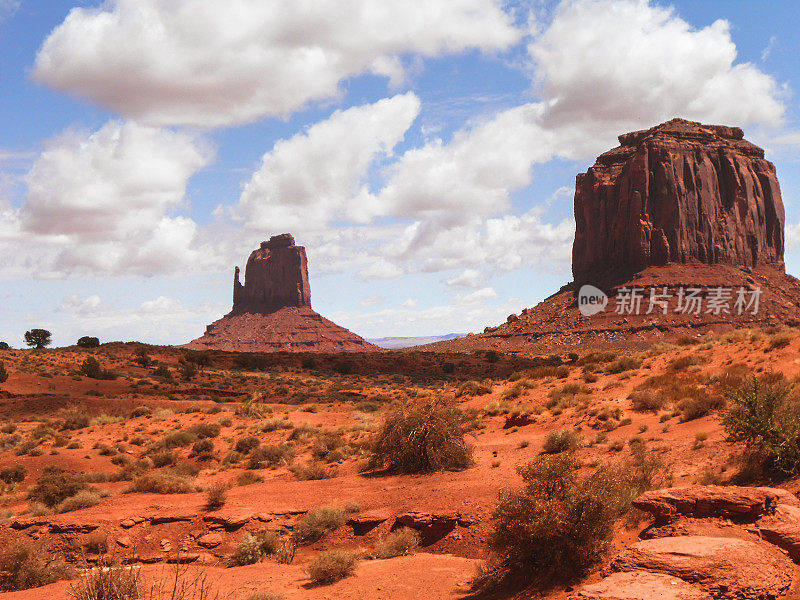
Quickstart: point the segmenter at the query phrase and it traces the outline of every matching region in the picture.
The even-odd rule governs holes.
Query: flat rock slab
[[[782,489],[761,487],[712,486],[693,486],[670,488],[646,492],[633,501],[633,506],[639,509],[653,514],[658,521],[666,521],[680,516],[733,518],[755,520],[763,515],[773,513],[779,504],[790,506],[800,506],[800,501],[792,494]]]
[[[765,516],[757,522],[758,529],[763,539],[786,550],[794,561],[800,564],[800,508],[788,505],[780,504],[772,515]]]
[[[571,598],[576,600],[712,600],[711,596],[699,587],[674,576],[643,571],[613,573],[599,582],[584,586]]]
[[[633,544],[612,561],[611,569],[618,572],[641,570],[673,576],[691,583],[696,583],[716,598],[733,598],[755,600],[779,598],[791,585],[793,569],[792,561],[778,549],[766,543],[730,538],[720,538],[701,536],[681,536],[646,540]]]

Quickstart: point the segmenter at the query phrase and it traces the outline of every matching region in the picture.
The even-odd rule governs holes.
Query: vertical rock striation
[[[650,129],[619,136],[620,146],[599,156],[594,166],[576,178],[575,205],[576,233],[573,248],[573,273],[576,283],[600,280],[603,276],[634,273],[647,267],[678,263],[724,264],[745,267],[767,265],[783,270],[784,230],[784,211],[774,165],[766,160],[762,149],[743,139],[743,132],[740,128],[708,125],[679,119],[675,119]]]

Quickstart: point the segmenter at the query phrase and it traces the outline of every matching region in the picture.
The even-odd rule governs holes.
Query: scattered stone
[[[128,548],[131,546],[132,542],[130,537],[126,536],[122,536],[116,539],[117,546],[118,545],[123,548]]]
[[[196,540],[197,544],[203,547],[208,549],[215,548],[222,544],[223,540],[222,536],[217,533],[209,533],[204,535],[203,535]]]

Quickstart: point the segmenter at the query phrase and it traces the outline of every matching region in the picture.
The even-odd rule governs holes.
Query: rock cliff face
[[[674,119],[650,129],[619,136],[620,146],[601,155],[587,173],[577,175],[575,197],[576,234],[573,249],[573,274],[577,283],[597,281],[607,275],[634,273],[650,266],[692,262],[750,267],[768,265],[783,270],[784,211],[774,166],[764,158],[764,150],[743,139],[742,129]]]
[[[233,298],[233,307],[230,313],[207,327],[204,335],[185,346],[192,349],[211,349],[231,351],[262,352],[288,351],[293,352],[371,352],[379,349],[355,334],[323,317],[311,309],[307,261],[305,248],[295,245],[293,237],[288,233],[272,237],[251,254],[246,264],[244,285],[239,281],[240,269],[235,267]]]
[[[245,272],[245,286],[239,282],[239,268],[235,267],[233,301],[233,313],[256,312],[271,312],[284,306],[311,306],[306,253],[304,247],[295,245],[292,235],[288,233],[271,237],[268,241],[262,242],[259,249],[252,252],[247,262]]]

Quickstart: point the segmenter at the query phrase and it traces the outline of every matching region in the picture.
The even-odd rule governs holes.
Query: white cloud
[[[208,163],[212,154],[202,143],[187,134],[152,128],[129,122],[111,121],[95,133],[70,131],[49,141],[26,177],[28,191],[27,200],[15,215],[6,214],[6,227],[30,246],[45,245],[55,253],[50,267],[55,274],[86,271],[96,274],[151,274],[181,267],[198,259],[192,246],[198,226],[185,216],[171,216],[171,212],[184,206],[187,181],[191,175]]]
[[[499,294],[491,287],[488,286],[467,294],[456,294],[454,299],[457,304],[467,304],[482,303],[488,300],[493,300],[499,297]]]
[[[19,8],[21,4],[21,0],[0,0],[0,22],[10,18],[14,15]]]
[[[367,222],[375,213],[365,181],[371,164],[381,155],[388,155],[402,139],[419,112],[420,101],[412,92],[369,104],[334,112],[332,116],[287,140],[278,141],[272,150],[264,155],[261,166],[244,188],[238,205],[234,210],[234,216],[249,228],[274,230],[281,229],[304,232],[315,229],[325,229],[331,221]]]
[[[384,302],[384,298],[378,295],[372,295],[367,297],[366,297],[360,302],[360,306],[367,307],[372,306],[376,306],[381,304]]]
[[[780,124],[784,109],[776,81],[750,63],[735,64],[737,50],[730,34],[730,23],[721,19],[699,30],[676,15],[673,9],[656,6],[645,0],[580,0],[560,4],[549,27],[529,45],[535,75],[547,112],[544,122],[549,128],[580,129],[586,137],[609,128],[620,134],[635,123],[651,125],[676,116],[708,122],[744,126],[756,123]],[[583,146],[579,144],[574,150],[579,155]]]
[[[40,81],[60,90],[83,96],[124,115],[153,124],[186,124],[216,126],[249,122],[264,116],[285,116],[311,102],[337,96],[342,79],[368,71],[387,76],[395,83],[403,79],[402,55],[413,54],[433,56],[476,48],[487,51],[507,48],[521,37],[497,0],[428,0],[424,2],[357,0],[229,0],[223,3],[213,0],[111,0],[98,9],[74,8],[43,44],[36,58],[34,76]]]
[[[446,285],[450,287],[463,288],[477,288],[483,283],[483,275],[479,270],[470,268],[471,269],[466,269],[457,275],[446,280]]]
[[[418,307],[419,303],[418,299],[414,298],[409,298],[402,302],[401,307],[414,309]]]
[[[64,298],[58,311],[68,315],[68,322],[58,325],[59,335],[66,340],[71,340],[83,335],[92,335],[100,337],[102,341],[127,340],[147,341],[151,343],[183,343],[202,335],[203,325],[219,318],[228,306],[211,303],[187,306],[179,299],[161,296],[132,307],[122,307],[104,302],[97,294],[83,298],[77,295],[73,295]]]

